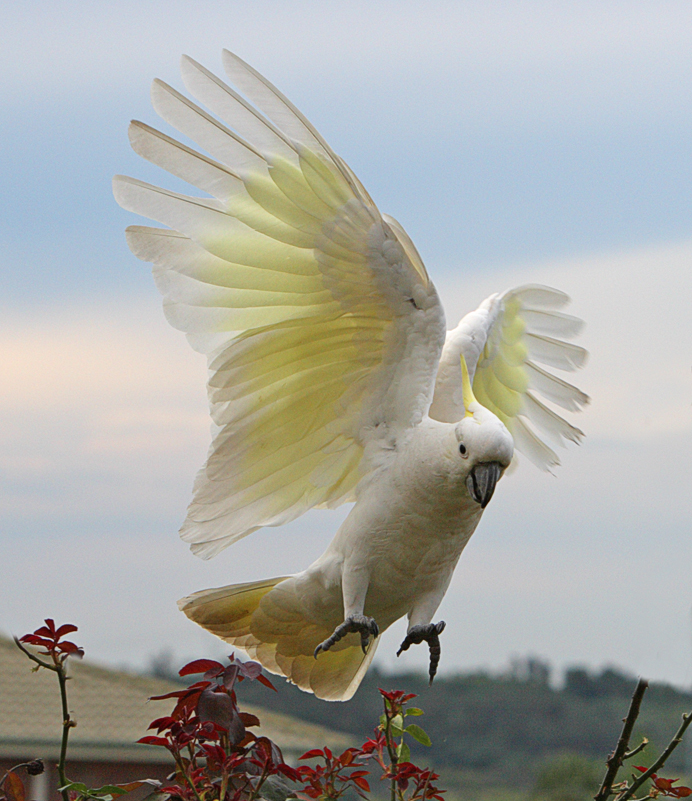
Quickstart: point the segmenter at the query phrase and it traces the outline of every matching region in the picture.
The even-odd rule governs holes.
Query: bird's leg
[[[374,618],[364,615],[365,600],[369,584],[369,573],[357,564],[347,564],[343,568],[341,580],[344,611],[344,622],[337,626],[331,636],[318,645],[314,652],[315,659],[320,652],[328,650],[348,634],[355,632],[360,633],[362,651],[366,654],[371,635],[375,639],[379,634],[379,628]]]
[[[439,636],[444,629],[446,624],[443,620],[437,623],[431,623],[411,626],[408,630],[407,634],[397,653],[397,657],[412,645],[421,643],[424,641],[428,643],[430,655],[429,672],[429,684],[431,685],[436,674],[440,658],[441,650]]]
[[[354,614],[347,617],[344,622],[337,626],[331,636],[317,646],[314,653],[315,659],[321,651],[327,651],[349,633],[359,632],[361,639],[361,646],[363,653],[367,653],[367,649],[371,634],[375,639],[379,633],[379,628],[374,618],[363,615]]]

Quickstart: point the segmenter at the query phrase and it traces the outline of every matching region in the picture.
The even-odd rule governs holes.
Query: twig
[[[649,684],[647,680],[640,678],[634,691],[628,712],[626,716],[621,734],[614,751],[607,759],[607,770],[601,786],[598,792],[594,797],[595,801],[606,801],[612,793],[612,786],[626,754],[633,728],[639,713],[642,700]]]
[[[682,715],[682,722],[678,730],[673,738],[658,758],[648,770],[636,779],[635,779],[630,787],[617,796],[616,801],[626,801],[632,797],[638,788],[662,767],[675,749],[680,743],[687,728],[692,722],[692,712]]]
[[[40,666],[58,673],[58,668],[55,664],[47,663],[40,659],[23,645],[17,637],[14,637],[14,641],[17,646],[28,658],[36,663]]]
[[[643,750],[649,743],[648,738],[644,737],[641,744],[635,748],[631,750],[626,752],[623,756],[623,761],[630,759]]]

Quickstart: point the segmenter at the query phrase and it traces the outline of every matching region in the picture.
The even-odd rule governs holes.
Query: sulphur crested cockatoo
[[[179,602],[188,617],[290,681],[324,699],[345,700],[353,695],[374,655],[381,633],[405,614],[410,624],[400,651],[425,640],[429,646],[431,679],[438,664],[441,624],[432,622],[459,558],[516,449],[546,470],[559,461],[543,438],[578,441],[581,433],[536,398],[535,391],[562,408],[575,411],[588,400],[584,394],[535,363],[568,371],[583,365],[586,351],[563,340],[577,333],[581,321],[557,311],[569,298],[555,290],[533,284],[491,296],[446,335],[443,308],[417,250],[397,220],[381,213],[358,179],[305,118],[273,85],[231,52],[222,56],[231,87],[186,56],[181,60],[184,84],[200,106],[158,79],[152,87],[153,106],[162,118],[205,151],[206,155],[140,122],[131,123],[130,138],[135,152],[202,191],[206,197],[187,196],[126,177],[115,178],[115,197],[124,208],[164,224],[166,228],[131,226],[126,233],[134,255],[152,263],[170,323],[188,334],[192,346],[208,356],[213,442],[180,535],[205,559],[259,528],[287,523],[310,509],[356,502],[325,554],[300,574],[202,591]]]

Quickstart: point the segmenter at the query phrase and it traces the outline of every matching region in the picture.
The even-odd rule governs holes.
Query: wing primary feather
[[[548,311],[522,308],[520,315],[527,325],[527,329],[532,333],[541,334],[557,337],[571,338],[577,336],[583,328],[584,322],[579,318],[552,310]]]
[[[522,411],[535,426],[559,443],[562,438],[577,443],[583,438],[583,432],[570,424],[535,398],[530,392],[525,392],[523,399],[523,407]]]
[[[242,180],[227,167],[199,153],[161,132],[139,121],[133,120],[130,125],[128,132],[131,145],[134,151],[145,159],[220,200],[226,200],[239,190],[245,190]]]
[[[556,453],[538,438],[521,418],[516,418],[511,422],[510,431],[515,441],[515,445],[519,451],[527,457],[535,466],[544,471],[552,473],[552,468],[559,466],[560,461]]]
[[[535,360],[564,371],[573,371],[579,369],[585,364],[587,353],[584,348],[549,337],[534,334],[526,333],[525,337],[529,355]]]
[[[222,60],[228,76],[254,104],[292,138],[313,148],[335,164],[351,187],[358,198],[371,202],[369,196],[363,189],[362,185],[344,163],[332,150],[315,128],[293,104],[274,85],[235,54],[223,49]]]
[[[291,140],[286,136],[230,87],[189,56],[182,56],[181,61],[181,70],[184,83],[191,95],[203,103],[222,120],[236,130],[244,140],[255,142],[257,148],[266,158],[268,154],[277,153],[287,158],[297,159],[297,152]]]
[[[578,411],[585,405],[589,403],[589,397],[576,387],[549,373],[527,360],[523,366],[528,376],[529,386],[539,392],[547,399],[568,411]]]
[[[260,151],[255,148],[194,103],[161,80],[157,79],[152,84],[151,94],[153,107],[163,119],[200,146],[217,160],[237,170],[255,170],[266,173],[267,164]]]
[[[268,80],[234,53],[224,49],[222,53],[223,66],[228,76],[255,105],[270,119],[274,121],[280,130],[284,131],[293,139],[314,147],[328,157],[332,156],[332,150],[314,127],[291,102]]]

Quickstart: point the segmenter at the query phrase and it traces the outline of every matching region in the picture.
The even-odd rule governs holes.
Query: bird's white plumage
[[[163,224],[167,228],[129,227],[127,240],[134,254],[152,264],[167,316],[208,359],[210,407],[215,427],[208,460],[196,478],[193,500],[181,532],[196,554],[207,558],[261,526],[285,524],[310,508],[358,500],[327,552],[302,574],[201,592],[180,601],[186,615],[304,688],[330,700],[351,697],[372,658],[378,638],[363,655],[357,634],[349,634],[315,659],[312,652],[347,615],[371,615],[384,627],[406,614],[412,627],[429,623],[443,596],[457,561],[516,446],[541,467],[551,467],[558,459],[543,438],[577,440],[581,433],[539,400],[535,393],[572,412],[586,402],[586,395],[538,365],[567,370],[582,366],[585,351],[565,341],[576,334],[581,323],[557,310],[568,300],[560,291],[529,285],[490,297],[446,336],[442,306],[416,247],[396,220],[380,213],[359,180],[287,98],[237,56],[223,52],[231,87],[189,57],[182,58],[183,81],[196,103],[158,79],[152,86],[152,103],[161,117],[196,145],[189,146],[139,121],[130,124],[130,139],[135,152],[206,194],[195,198],[119,175],[114,182],[115,197],[123,207]],[[461,357],[474,383],[462,393]]]
[[[454,330],[448,332],[440,363],[430,416],[441,421],[454,422],[464,417],[461,375],[457,364],[462,354],[468,364],[476,398],[503,422],[514,438],[516,448],[541,469],[549,470],[560,463],[548,442],[560,445],[563,441],[579,442],[583,434],[539,400],[536,392],[567,411],[577,411],[588,402],[588,397],[575,387],[540,367],[536,362],[569,372],[583,366],[586,358],[585,349],[565,341],[579,334],[583,321],[558,311],[570,301],[564,293],[543,286],[525,285],[490,297],[476,310],[465,316]]]

